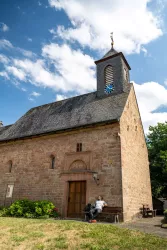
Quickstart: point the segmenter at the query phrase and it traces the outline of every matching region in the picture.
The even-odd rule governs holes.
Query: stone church
[[[80,216],[83,209],[88,202],[94,202],[97,196],[101,195],[110,207],[122,207],[124,221],[130,220],[136,216],[143,204],[149,204],[152,208],[152,202],[148,156],[144,133],[133,84],[130,83],[129,73],[130,67],[122,52],[118,52],[112,47],[108,53],[101,59],[95,62],[97,69],[97,91],[33,108],[12,125],[0,127],[0,206],[8,206],[15,200],[26,198],[34,200],[48,200],[53,202],[58,208],[61,214],[65,216],[72,217]]]

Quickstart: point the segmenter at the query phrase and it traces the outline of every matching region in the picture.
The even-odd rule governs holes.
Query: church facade
[[[143,128],[135,94],[134,88],[129,79],[129,73],[130,67],[122,52],[119,53],[112,48],[103,58],[95,62],[97,66],[97,91],[68,99],[33,108],[12,125],[0,127],[0,206],[8,206],[15,200],[26,198],[34,200],[47,200],[51,201],[56,205],[63,216],[73,217],[80,216],[83,209],[88,202],[94,202],[98,195],[102,196],[109,206],[122,208],[124,221],[130,220],[136,216],[143,204],[148,204],[152,208],[152,201],[149,166],[147,150]]]

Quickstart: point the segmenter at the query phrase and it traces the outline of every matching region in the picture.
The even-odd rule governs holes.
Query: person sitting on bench
[[[97,217],[99,213],[101,213],[104,206],[107,206],[107,204],[103,199],[103,197],[99,196],[98,197],[98,198],[95,203],[95,212],[93,214],[93,220]]]

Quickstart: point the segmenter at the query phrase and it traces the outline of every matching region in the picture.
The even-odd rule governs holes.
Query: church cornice
[[[131,69],[125,57],[122,52],[120,52],[118,53],[113,55],[105,58],[103,58],[99,60],[95,61],[96,66],[98,63],[99,63],[107,60],[115,57],[120,56],[122,57],[129,70],[131,70]]]

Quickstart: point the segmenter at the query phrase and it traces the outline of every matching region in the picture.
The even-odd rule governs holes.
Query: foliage
[[[4,217],[9,215],[8,210],[7,208],[2,208],[1,206],[0,211],[0,217]]]
[[[149,132],[147,136],[147,143],[149,156],[150,168],[151,178],[152,188],[152,192],[154,197],[166,197],[167,195],[167,122],[163,123],[158,123],[158,125],[153,127],[154,126],[149,126]]]
[[[54,207],[51,214],[53,218],[54,217],[58,217],[59,216],[58,209],[55,207]]]
[[[33,201],[26,199],[22,200],[15,201],[8,209],[6,209],[0,210],[0,216],[7,216],[7,215],[16,217],[35,218],[44,218],[55,217],[59,216],[58,210],[54,205],[52,202],[46,201]]]
[[[24,217],[27,218],[35,218],[35,215],[32,213],[28,213],[28,212],[24,214]]]
[[[20,200],[16,201],[10,206],[8,210],[10,215],[12,216],[21,217],[25,217],[23,216],[29,213],[33,213],[34,211],[34,205],[32,201],[25,199],[24,200]]]
[[[38,216],[51,215],[51,213],[55,206],[54,206],[52,202],[46,201],[35,201],[34,204],[35,214],[38,218]]]
[[[45,215],[41,216],[37,217],[37,218],[42,219],[47,219],[51,216],[47,215]]]

